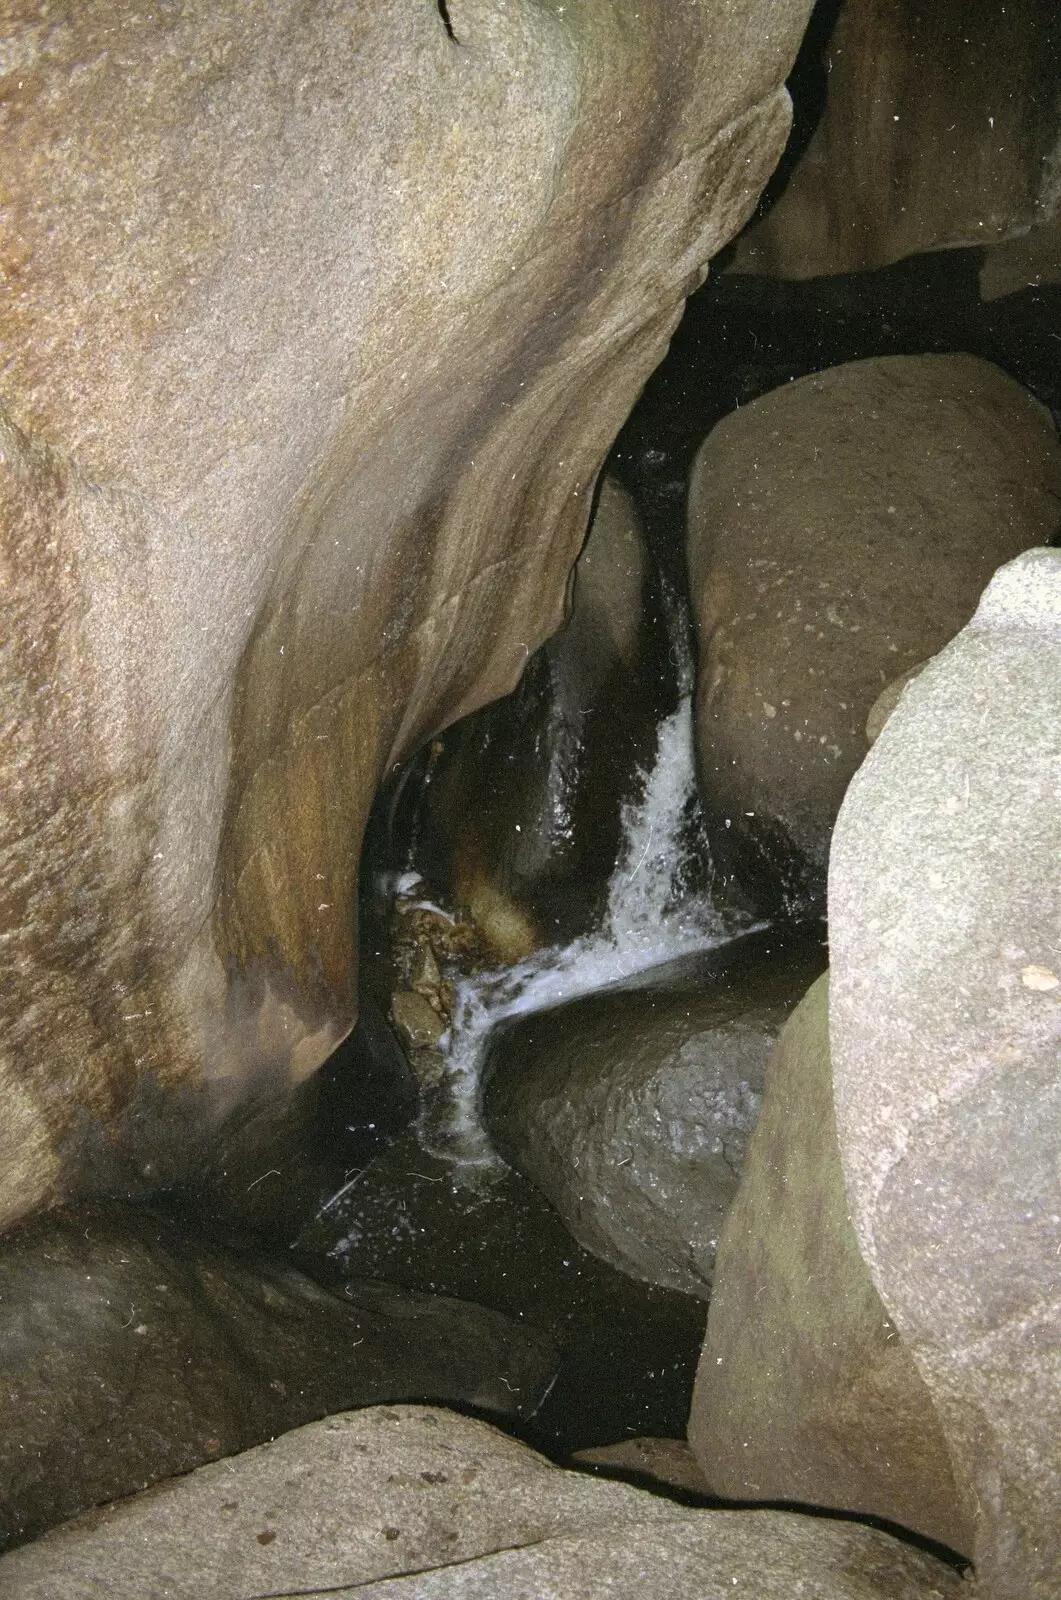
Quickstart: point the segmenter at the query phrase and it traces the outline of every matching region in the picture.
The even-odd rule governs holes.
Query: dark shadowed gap
[[[825,110],[828,78],[827,49],[837,23],[843,0],[819,0],[813,11],[786,85],[792,101],[793,115],[791,131],[781,158],[762,194],[751,222],[757,221],[773,208],[784,191],[809,144]]]

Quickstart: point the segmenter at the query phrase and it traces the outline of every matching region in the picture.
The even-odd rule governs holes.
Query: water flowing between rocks
[[[659,724],[654,765],[643,776],[640,796],[623,807],[621,850],[611,879],[605,916],[600,930],[537,952],[519,964],[467,978],[457,985],[456,1021],[447,1038],[446,1068],[442,1082],[428,1095],[416,1129],[422,1149],[449,1164],[454,1183],[473,1188],[492,1182],[506,1169],[491,1145],[481,1117],[482,1073],[496,1028],[503,1022],[612,987],[726,943],[748,927],[718,908],[703,880],[706,846],[696,813],[691,694],[684,692],[676,709]],[[328,1211],[339,1195],[325,1203]]]
[[[556,1387],[528,1427],[531,1442],[554,1453],[643,1432],[681,1433],[703,1328],[703,1301],[628,1277],[580,1248],[546,1200],[525,1178],[510,1170],[492,1147],[482,1116],[483,1074],[503,1023],[598,991],[674,979],[675,967],[729,942],[748,928],[712,900],[706,846],[696,806],[691,705],[687,681],[678,706],[659,723],[654,760],[622,814],[622,840],[599,930],[543,950],[517,965],[460,981],[443,1078],[423,1091],[423,1109],[416,1125],[348,1177],[303,1234],[300,1247],[345,1278],[369,1277],[482,1302],[552,1331],[565,1351]]]

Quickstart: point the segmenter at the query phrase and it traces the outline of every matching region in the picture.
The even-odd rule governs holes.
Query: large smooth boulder
[[[78,1163],[87,1138],[110,1155],[102,1183],[133,1190],[194,1168],[211,1125],[252,1089],[281,1099],[322,1062],[355,1018],[357,863],[363,825],[380,777],[437,729],[511,689],[531,652],[558,626],[601,460],[711,256],[746,220],[786,138],[790,109],[783,85],[811,0],[674,6],[667,0],[604,0],[553,8],[532,0],[357,4],[216,0],[130,9],[92,0],[62,10],[25,0],[5,39],[5,117],[0,146],[7,210],[0,314],[5,390],[0,410],[1,784],[0,1226],[88,1182]]]
[[[353,1280],[332,1294],[282,1260],[197,1243],[151,1212],[94,1204],[70,1214],[55,1211],[14,1231],[0,1254],[0,1549],[91,1507],[348,1407],[397,1400],[441,1400],[507,1415],[530,1415],[557,1374],[557,1351],[548,1337],[532,1326],[467,1302]]]
[[[453,899],[467,907],[498,961],[516,961],[537,947],[582,934],[600,920],[620,846],[623,807],[634,800],[655,752],[657,725],[665,709],[667,639],[660,616],[647,614],[652,573],[641,520],[630,494],[610,475],[604,476],[587,541],[575,568],[571,613],[563,629],[536,653],[515,693],[465,720],[443,738],[443,750],[425,788],[427,834],[421,829],[420,855],[435,848],[445,862]]]
[[[962,1585],[955,1571],[872,1528],[770,1512],[694,1512],[642,1490],[562,1470],[479,1421],[427,1408],[393,1407],[333,1417],[68,1525],[0,1560],[0,1596],[10,1600],[79,1600],[103,1588],[111,1600],[136,1600],[163,1591],[168,1600],[253,1600],[266,1595],[369,1597],[373,1600],[561,1595],[568,1600],[719,1600],[743,1589],[767,1600],[812,1593],[816,1600],[957,1600]]]
[[[798,279],[860,271],[889,265],[912,252],[1022,238],[1051,222],[1061,199],[1058,159],[1061,125],[1061,19],[1053,0],[938,0],[929,8],[914,0],[860,0],[841,6],[819,70],[824,110],[775,205],[743,236],[731,262],[732,270]]]
[[[836,1130],[828,1036],[828,977],[816,982],[786,1024],[769,1065],[762,1110],[748,1149],[741,1185],[720,1240],[707,1329],[687,1432],[709,1490],[731,1500],[804,1503],[882,1517],[966,1554],[972,1547],[972,1509],[960,1501],[942,1428],[923,1379],[879,1298],[849,1219]]]
[[[506,1159],[546,1194],[580,1245],[632,1276],[708,1299],[719,1235],[737,1187],[749,1135],[758,1116],[766,1064],[781,1028],[825,956],[815,937],[786,938],[767,932],[752,934],[640,987],[607,991],[520,1019],[499,1034],[487,1066],[484,1114],[492,1139]]]
[[[974,1557],[984,1600],[1045,1600],[1061,1592],[1061,812],[1061,549],[1030,551],[995,574],[971,622],[907,689],[848,791],[835,834],[829,886],[832,975],[830,1018],[837,1126],[850,1212],[860,1249],[885,1307],[924,1378],[943,1426],[961,1492],[976,1509]]]
[[[849,781],[866,753],[866,717],[884,686],[941,648],[968,620],[993,570],[1025,548],[1050,540],[1061,526],[1061,448],[1048,411],[996,367],[972,356],[883,357],[846,364],[777,388],[726,418],[707,438],[694,465],[690,487],[688,560],[701,651],[697,693],[697,745],[703,798],[716,860],[763,909],[823,907],[831,829]]]

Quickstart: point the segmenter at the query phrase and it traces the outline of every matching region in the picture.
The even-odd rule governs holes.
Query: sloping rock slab
[[[665,1486],[684,1494],[710,1498],[711,1491],[691,1446],[685,1440],[648,1436],[642,1436],[575,1452],[571,1458],[571,1466],[588,1469],[598,1474],[653,1487]]]
[[[79,1520],[0,1560],[0,1600],[84,1600],[101,1593],[111,1600],[251,1600],[283,1596],[463,1597],[560,1597],[564,1600],[718,1600],[743,1592],[770,1600],[956,1600],[961,1586],[954,1573],[928,1556],[864,1527],[767,1512],[692,1512],[632,1487],[563,1471],[485,1424],[436,1410],[403,1406],[336,1416]]]
[[[503,1416],[533,1410],[556,1370],[556,1349],[544,1333],[471,1303],[378,1285],[349,1283],[335,1296],[282,1262],[193,1244],[152,1214],[100,1206],[42,1219],[7,1240],[0,1262],[0,1544],[38,1532],[90,1506],[142,1489],[151,1482],[236,1452],[333,1411],[400,1398],[465,1403]]]

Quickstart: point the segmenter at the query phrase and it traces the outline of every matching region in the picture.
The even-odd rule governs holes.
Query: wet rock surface
[[[557,1348],[541,1330],[476,1305],[376,1283],[349,1281],[332,1293],[281,1259],[197,1243],[159,1214],[104,1204],[40,1218],[4,1239],[0,1256],[0,1546],[26,1538],[88,1507],[248,1447],[331,1412],[387,1400],[444,1400],[505,1416],[531,1413],[556,1374]]]
[[[741,1185],[722,1232],[706,1334],[687,1431],[709,1491],[732,1500],[768,1502],[785,1500],[880,1516],[967,1555],[973,1544],[972,1519],[958,1491],[941,1422],[913,1358],[880,1300],[850,1223],[836,1131],[828,1034],[828,978],[817,980],[785,1026],[769,1064],[762,1112],[750,1142]]]
[[[643,980],[517,1020],[498,1034],[488,1064],[483,1108],[492,1137],[503,1156],[547,1196],[579,1244],[632,1276],[705,1298],[709,1295],[719,1233],[739,1180],[746,1142],[757,1118],[767,1058],[786,1018],[824,959],[817,929],[802,937],[766,932],[744,936],[716,951],[646,974]]]
[[[564,1471],[482,1423],[428,1408],[390,1407],[336,1416],[69,1525],[0,1560],[0,1595],[19,1600],[81,1600],[104,1583],[112,1600],[141,1600],[164,1583],[167,1600],[251,1600],[279,1594],[440,1598],[558,1594],[566,1600],[603,1600],[604,1595],[654,1600],[720,1600],[749,1585],[764,1600],[789,1600],[802,1589],[820,1600],[955,1600],[961,1583],[947,1566],[870,1528],[770,1512],[694,1512],[634,1488]]]
[[[492,953],[486,938],[466,905],[449,912],[430,897],[429,885],[417,872],[407,871],[401,878],[375,943],[382,946],[365,965],[365,988],[392,986],[388,1008],[393,1029],[422,1090],[438,1083],[446,1071],[446,1054],[457,1003],[456,987],[459,980],[490,966]]]
[[[696,726],[703,795],[715,859],[762,909],[823,905],[831,830],[847,784],[866,752],[864,722],[884,685],[941,647],[969,618],[993,569],[1022,549],[1054,538],[1061,521],[1061,449],[1048,412],[1008,377],[983,361],[964,356],[921,356],[853,362],[775,389],[727,418],[708,436],[692,472],[689,509],[689,560],[700,647]]]
[[[971,622],[907,689],[847,793],[834,842],[830,887],[832,969],[830,1019],[837,1129],[853,1228],[877,1291],[928,1387],[945,1433],[961,1495],[974,1517],[978,1595],[1048,1600],[1061,1585],[1061,1266],[1057,1175],[1061,1167],[1061,819],[1057,803],[1061,752],[1061,550],[1031,550],[996,573]]]
[[[446,1029],[446,1022],[432,1006],[425,996],[414,990],[397,990],[393,996],[391,1010],[392,1020],[399,1038],[409,1051],[437,1047]]]

